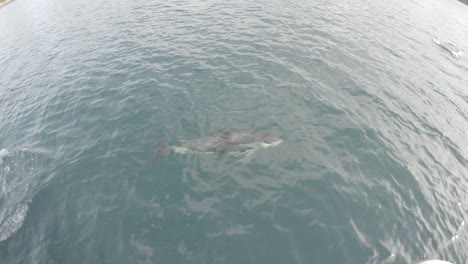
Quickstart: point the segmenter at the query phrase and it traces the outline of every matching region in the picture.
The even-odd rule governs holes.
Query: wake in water
[[[5,214],[4,218],[0,225],[0,241],[6,240],[18,231],[22,225],[27,214],[27,212],[29,208],[27,204],[25,203],[21,203],[15,208],[10,208],[13,210],[8,210]]]
[[[458,203],[458,206],[460,210],[462,217],[456,231],[449,240],[445,241],[438,247],[433,250],[435,251],[428,254],[426,255],[429,257],[438,257],[442,251],[446,250],[446,249],[454,244],[459,238],[462,232],[465,225],[465,210],[462,203]],[[413,264],[453,264],[452,262],[444,261],[443,260],[431,259],[432,260],[428,260],[416,262]]]
[[[21,228],[28,211],[28,204],[34,195],[39,189],[43,180],[41,176],[49,159],[43,152],[35,151],[25,148],[18,150],[10,151],[6,149],[0,149],[0,241],[6,240],[16,233]]]
[[[465,220],[466,212],[465,207],[463,203],[458,203],[457,206],[458,206],[460,210],[460,214],[462,215],[462,219],[461,219],[456,231],[448,241],[445,241],[445,243],[441,244],[442,245],[435,250],[438,252],[440,252],[446,249],[450,246],[451,246],[459,239],[465,225]]]

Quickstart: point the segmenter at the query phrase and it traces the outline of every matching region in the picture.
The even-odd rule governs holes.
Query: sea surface
[[[0,264],[136,264],[140,263],[187,264],[301,264],[320,263],[345,264],[404,264],[435,257],[459,264],[468,263],[468,141],[468,6],[454,0],[255,0],[79,0],[17,0],[0,9]],[[187,153],[158,157],[158,141],[177,146],[184,139],[195,139],[229,129],[270,133],[284,140],[277,147],[258,150],[248,163],[228,154]]]

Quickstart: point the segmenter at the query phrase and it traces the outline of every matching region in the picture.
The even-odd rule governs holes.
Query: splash
[[[15,210],[12,210],[12,213],[6,215],[3,220],[4,220],[0,225],[0,241],[4,241],[10,237],[18,231],[22,225],[27,214],[28,209],[28,205],[26,204],[19,204]]]
[[[48,157],[43,153],[26,148],[15,150],[10,150],[3,148],[0,151],[0,241],[4,241],[11,237],[20,230],[27,215],[28,209],[28,204],[41,185],[43,180],[42,176],[48,160]]]

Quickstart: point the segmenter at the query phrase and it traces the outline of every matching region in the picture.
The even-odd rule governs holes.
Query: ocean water
[[[167,0],[99,0],[17,0],[0,9],[0,263],[85,264],[153,263],[236,264],[314,263],[359,264],[408,263],[435,257],[460,264],[468,261],[468,125],[468,6],[454,0],[337,0],[283,1]],[[270,133],[284,140],[277,147],[258,150],[249,162],[240,163],[237,157],[224,154],[182,154],[158,157],[157,142],[162,140],[171,145],[230,129]]]

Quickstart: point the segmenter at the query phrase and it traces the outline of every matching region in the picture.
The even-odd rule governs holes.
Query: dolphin
[[[269,133],[253,133],[245,131],[223,131],[221,132],[213,133],[208,136],[196,139],[184,140],[180,140],[181,145],[174,146],[170,146],[165,142],[161,140],[157,142],[158,152],[158,157],[166,157],[172,153],[179,153],[183,154],[190,153],[210,153],[242,155],[248,158],[258,149],[278,146],[283,140]]]
[[[448,52],[455,58],[459,58],[463,55],[463,51],[461,50],[453,44],[449,42],[443,42],[436,38],[433,38],[433,42],[437,44],[439,47],[447,52]]]

